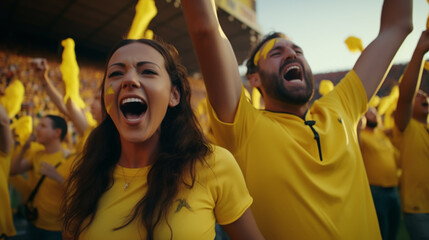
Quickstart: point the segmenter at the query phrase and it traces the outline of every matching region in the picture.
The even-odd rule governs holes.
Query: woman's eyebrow
[[[139,67],[144,66],[142,65],[148,64],[156,66],[158,69],[161,69],[156,63],[148,61],[140,61],[142,62],[138,62],[136,66]]]
[[[107,67],[109,68],[114,66],[118,66],[125,67],[125,65],[126,64],[122,63],[118,62],[120,63],[114,63]]]

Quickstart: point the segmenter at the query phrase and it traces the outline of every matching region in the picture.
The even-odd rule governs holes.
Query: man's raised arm
[[[241,91],[241,79],[236,58],[230,43],[221,28],[217,17],[215,4],[213,0],[182,0],[181,2],[190,35],[194,46],[205,83],[209,100],[220,120],[227,122],[232,122],[234,118],[240,97]]]
[[[420,85],[422,74],[424,61],[423,60],[424,56],[429,50],[429,30],[427,30],[422,32],[421,36],[413,53],[412,57],[405,70],[402,81],[399,86],[399,96],[396,109],[394,113],[395,124],[400,131],[404,131],[409,122],[412,117],[413,111],[413,106],[414,100]]]
[[[412,19],[412,0],[385,0],[383,4],[379,34],[365,49],[353,67],[354,70],[361,80],[366,92],[368,101],[378,89],[390,68],[393,58],[403,42],[413,28]]]

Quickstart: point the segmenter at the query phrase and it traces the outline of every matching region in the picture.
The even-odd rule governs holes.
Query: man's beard
[[[304,80],[306,84],[305,90],[301,87],[293,90],[286,89],[283,83],[283,78],[279,72],[278,74],[272,73],[268,73],[264,71],[260,70],[259,74],[261,78],[262,85],[267,95],[274,99],[284,102],[296,105],[301,105],[306,104],[310,100],[313,95],[314,89],[314,84],[313,75],[311,70],[307,70],[307,71],[303,69],[304,73]]]
[[[366,125],[368,128],[375,129],[373,128],[377,127],[378,123],[377,121],[368,121],[367,119]]]

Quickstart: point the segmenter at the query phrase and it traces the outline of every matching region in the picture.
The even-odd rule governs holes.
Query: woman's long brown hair
[[[142,199],[137,203],[126,222],[113,230],[121,229],[135,220],[139,219],[147,231],[147,239],[154,239],[154,232],[155,228],[162,218],[167,218],[168,213],[181,185],[192,188],[196,178],[195,165],[197,161],[203,161],[205,156],[212,151],[204,137],[190,104],[190,88],[185,68],[179,63],[177,51],[170,45],[160,42],[146,39],[132,40],[127,39],[120,42],[112,51],[107,61],[108,62],[114,52],[123,46],[136,42],[151,46],[164,57],[166,70],[169,74],[172,85],[176,87],[180,93],[180,103],[174,107],[169,107],[161,124],[160,147],[159,153],[147,176],[148,190]],[[106,191],[112,187],[114,181],[113,173],[119,159],[121,148],[119,134],[112,120],[107,114],[102,96],[103,120],[98,127],[94,129],[86,141],[84,149],[74,166],[67,184],[66,195],[63,205],[64,232],[74,239],[78,239],[80,234],[91,225],[97,210],[99,200]],[[106,76],[104,76],[101,91],[104,97],[104,83]],[[185,181],[186,176],[191,176],[191,181]]]

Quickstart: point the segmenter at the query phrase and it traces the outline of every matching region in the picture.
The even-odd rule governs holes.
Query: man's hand
[[[30,147],[32,142],[36,141],[36,135],[33,133],[32,133],[27,140],[23,146],[22,149],[24,151],[28,150]]]
[[[49,68],[47,60],[43,58],[36,58],[31,61],[31,66],[33,67],[35,76],[42,81],[42,84],[45,85],[47,80],[48,80],[47,75],[48,77],[48,72]]]
[[[64,179],[58,172],[55,167],[50,164],[46,162],[42,162],[41,165],[40,169],[40,173],[45,175],[50,178],[56,181],[61,184],[65,183],[64,182]]]

